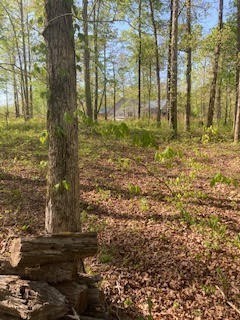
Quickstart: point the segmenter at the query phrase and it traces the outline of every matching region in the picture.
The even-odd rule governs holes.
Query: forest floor
[[[98,231],[100,248],[98,256],[85,262],[90,273],[101,273],[103,280],[101,285],[106,295],[109,311],[115,314],[114,319],[125,319],[122,314],[127,314],[129,319],[142,320],[185,320],[189,319],[202,320],[220,319],[225,320],[240,319],[240,189],[237,182],[240,181],[240,145],[233,145],[230,141],[226,141],[215,132],[207,132],[202,138],[198,136],[177,141],[167,141],[157,133],[139,128],[129,129],[126,125],[110,124],[89,127],[81,125],[80,132],[80,193],[83,230]],[[7,127],[0,125],[0,235],[2,242],[9,236],[41,233],[44,229],[44,213],[46,186],[47,145],[38,140],[44,141],[43,123],[26,124],[14,123]]]

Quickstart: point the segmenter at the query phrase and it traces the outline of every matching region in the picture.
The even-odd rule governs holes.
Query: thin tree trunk
[[[59,0],[45,0],[46,19],[47,21],[44,36],[46,40],[48,52],[47,60],[48,76],[48,88],[49,92],[47,121],[49,141],[49,155],[48,186],[45,224],[47,233],[55,233],[67,231],[74,232],[79,231],[80,227],[79,200],[79,183],[78,160],[78,123],[76,114],[77,106],[76,81],[76,73],[74,35],[72,16],[70,15],[72,7],[71,1]]]
[[[88,36],[89,38],[88,31],[88,0],[83,0],[83,10],[82,14],[83,18],[83,23],[84,43],[84,71],[85,89],[86,109],[87,113],[87,117],[92,120],[93,118],[92,102],[91,93],[90,72],[90,56],[89,43]]]
[[[114,81],[113,86],[114,84],[113,91],[113,112],[114,122],[116,119],[116,75],[115,64],[114,61],[112,65],[113,67],[113,83]]]
[[[106,41],[104,44],[104,116],[106,121],[108,116],[107,111],[107,67],[106,50]]]
[[[234,127],[235,129],[235,124],[237,112],[238,102],[238,87],[240,72],[240,60],[239,56],[240,48],[240,0],[235,1],[237,2],[237,48],[236,52],[237,58],[236,75],[236,95],[235,104],[234,121]]]
[[[238,102],[236,118],[235,125],[234,137],[234,141],[236,144],[239,140],[240,132],[240,82],[239,80],[238,87]]]
[[[229,95],[228,85],[226,85],[226,96],[225,109],[224,124],[225,125],[227,125],[228,112],[229,106],[229,99],[228,95]]]
[[[173,5],[172,9],[173,13],[172,22],[171,55],[171,84],[170,97],[171,119],[171,125],[173,130],[173,134],[175,138],[177,135],[178,126],[177,119],[177,79],[178,74],[177,69],[178,47],[178,17],[179,1],[177,0],[173,0]]]
[[[141,75],[142,51],[142,25],[141,21],[142,15],[142,0],[139,0],[139,9],[138,20],[139,18],[138,27],[139,47],[138,58],[138,119],[140,119],[141,115]]]
[[[151,115],[151,99],[152,83],[152,65],[150,62],[149,69],[149,77],[148,92],[148,120],[150,123]]]
[[[240,88],[239,90],[240,86],[240,0],[237,0],[237,21],[238,25],[237,30],[237,63],[236,76],[236,80],[238,81],[237,85],[236,96],[235,116],[234,135],[234,142],[238,142],[240,137]]]
[[[99,98],[98,91],[99,87],[98,82],[99,79],[98,70],[99,56],[98,51],[98,28],[99,10],[99,2],[97,2],[97,3],[94,7],[94,24],[93,28],[94,28],[93,32],[94,44],[94,61],[95,79],[95,85],[94,104],[94,120],[97,121],[98,111],[98,102]]]
[[[219,6],[218,25],[218,33],[219,31],[218,38],[219,36],[215,50],[214,58],[213,73],[213,77],[211,85],[210,93],[210,97],[208,111],[207,123],[207,127],[209,127],[213,125],[214,108],[216,93],[216,89],[218,73],[219,64],[219,60],[221,48],[221,33],[223,26],[223,0],[219,0]]]
[[[222,93],[222,79],[220,79],[219,78],[217,87],[216,104],[216,112],[218,126],[220,124],[222,111],[222,95],[221,97]]]
[[[187,68],[186,72],[187,88],[187,95],[186,108],[186,112],[185,125],[186,131],[190,131],[190,126],[191,108],[191,87],[192,83],[191,79],[192,65],[192,53],[191,40],[192,32],[191,23],[192,19],[191,15],[191,7],[192,5],[191,0],[187,0],[187,27],[188,41],[189,45],[187,49]]]
[[[27,58],[26,41],[25,28],[24,11],[23,4],[23,0],[20,0],[20,5],[21,25],[21,29],[22,45],[23,57],[24,77],[24,90],[25,106],[26,110],[25,111],[26,120],[28,120],[30,117],[29,97],[28,73]]]
[[[19,101],[18,92],[17,83],[15,67],[15,57],[13,56],[11,60],[12,62],[12,68],[13,84],[14,101],[15,113],[15,117],[18,118],[20,117],[20,112]]]
[[[157,122],[159,126],[161,122],[161,93],[160,74],[160,66],[159,55],[158,44],[157,25],[155,19],[155,15],[154,11],[153,0],[149,0],[151,13],[151,17],[154,34],[155,55],[156,63],[156,71],[157,89]]]
[[[6,96],[6,111],[5,115],[6,119],[6,126],[8,126],[9,122],[9,105],[8,90],[8,85],[6,82],[6,88],[5,92]]]
[[[168,53],[168,57],[167,76],[167,107],[167,111],[168,121],[170,121],[170,102],[171,84],[171,51],[172,33],[172,28],[173,10],[173,0],[171,0],[170,3],[170,10],[169,29],[169,36]]]
[[[32,79],[32,74],[31,76],[32,68],[32,57],[31,53],[30,36],[29,21],[28,14],[27,16],[27,37],[28,55],[28,64],[29,82],[29,102],[30,118],[33,118],[33,96]]]

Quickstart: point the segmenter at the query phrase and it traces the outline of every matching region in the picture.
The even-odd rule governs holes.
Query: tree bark
[[[29,97],[28,73],[27,58],[26,38],[25,31],[24,9],[23,6],[23,0],[20,0],[20,10],[21,24],[21,28],[22,46],[23,58],[24,76],[24,80],[23,84],[24,88],[25,110],[25,120],[28,120],[30,117]]]
[[[48,74],[48,107],[47,120],[49,144],[49,159],[47,198],[45,225],[47,233],[54,233],[67,231],[76,232],[80,230],[79,193],[78,147],[78,123],[76,113],[77,108],[76,95],[76,71],[73,22],[71,12],[72,6],[71,1],[59,0],[60,1],[49,0],[45,0],[46,19],[47,23],[44,31],[48,52],[47,60]]]
[[[33,267],[19,266],[21,267],[12,267],[9,261],[5,260],[1,261],[0,259],[0,274],[5,275],[19,275],[23,279],[37,281],[44,281],[50,283],[56,283],[64,281],[70,281],[74,279],[74,273],[76,269],[74,263],[70,262],[59,263],[55,265],[48,264],[43,266],[38,265]]]
[[[106,41],[105,39],[104,48],[104,117],[106,121],[108,117],[107,108],[107,66],[106,49]]]
[[[142,25],[141,21],[142,17],[142,0],[139,0],[139,4],[138,23],[138,35],[139,39],[138,64],[138,119],[140,119],[141,115],[141,75],[142,51]]]
[[[216,111],[217,123],[220,124],[222,112],[222,79],[218,79],[217,89],[216,100]]]
[[[178,124],[177,121],[177,82],[178,72],[177,68],[178,52],[178,21],[179,1],[177,0],[173,0],[172,7],[173,16],[172,17],[172,27],[171,48],[171,81],[170,98],[171,120],[171,124],[173,131],[173,136],[176,137],[177,135]]]
[[[240,85],[240,0],[237,0],[237,25],[238,23],[237,32],[237,59],[236,78],[236,97],[235,116],[234,135],[234,142],[238,142],[240,137],[240,102],[239,104],[240,96],[240,89],[239,91]]]
[[[157,25],[155,19],[155,15],[154,11],[153,0],[149,0],[151,13],[151,18],[153,27],[154,35],[155,54],[156,64],[156,71],[157,89],[157,122],[159,126],[161,123],[161,93],[160,74],[160,64],[159,57],[158,42]]]
[[[44,236],[40,236],[33,238],[18,238],[13,240],[10,249],[10,264],[14,267],[19,267],[23,266],[28,267],[39,265],[44,265],[53,263],[68,262],[73,262],[80,257],[87,257],[95,255],[97,252],[97,237],[95,233],[65,233]]]
[[[112,63],[113,71],[113,116],[115,122],[116,119],[116,77],[115,62]]]
[[[148,85],[148,120],[150,124],[151,114],[151,100],[152,84],[152,65],[150,60],[149,66],[149,70]]]
[[[15,67],[15,60],[16,60],[14,55],[13,55],[11,60],[12,66],[13,85],[14,101],[15,113],[15,117],[18,118],[20,117],[20,112],[19,99],[18,95],[17,80],[16,72]]]
[[[214,58],[213,73],[213,77],[211,85],[210,93],[210,97],[208,111],[207,123],[207,127],[213,126],[214,109],[216,93],[216,89],[218,73],[219,64],[219,60],[221,48],[221,33],[223,26],[223,0],[219,0],[219,4],[218,23],[218,33],[219,31],[218,37],[217,44],[215,48]]]
[[[186,72],[187,88],[187,95],[186,108],[186,112],[185,125],[186,131],[190,131],[190,126],[191,108],[191,87],[192,83],[191,79],[192,65],[192,58],[191,35],[192,37],[191,22],[192,19],[191,14],[191,9],[192,5],[191,0],[187,0],[187,27],[188,43],[189,45],[187,49],[187,68]]]
[[[31,49],[30,36],[29,19],[28,14],[27,17],[27,37],[28,55],[28,68],[29,86],[29,114],[30,118],[33,118],[33,95],[32,78],[32,54]]]
[[[234,141],[236,144],[239,140],[240,132],[240,82],[239,80],[238,89],[238,102],[236,118],[235,125],[234,137]]]
[[[57,319],[65,315],[68,311],[65,297],[58,291],[54,288],[43,282],[34,282],[23,280],[16,276],[0,276],[0,314],[1,320],[6,319],[19,320],[23,319],[40,320],[47,320],[45,319],[53,320]]]
[[[98,107],[99,93],[98,95],[99,87],[99,77],[98,70],[99,58],[98,39],[98,29],[99,9],[99,3],[98,1],[94,7],[94,51],[94,59],[95,79],[95,85],[94,104],[94,120],[97,121],[98,113]]]
[[[88,36],[89,38],[88,31],[88,0],[83,0],[83,13],[82,11],[83,23],[84,43],[84,71],[85,89],[86,109],[87,113],[87,117],[92,120],[93,119],[92,100],[91,90],[90,75],[90,58],[89,41]]]
[[[168,56],[167,76],[167,112],[168,120],[170,120],[170,116],[171,110],[170,103],[171,85],[171,54],[172,36],[172,29],[173,11],[173,0],[171,0],[170,3],[170,12],[169,27],[169,31]]]

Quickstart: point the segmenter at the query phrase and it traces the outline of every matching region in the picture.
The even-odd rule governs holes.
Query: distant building
[[[137,118],[138,114],[138,100],[136,99],[121,98],[116,104],[116,119],[118,120],[131,119]],[[149,107],[150,107],[150,112],[151,116],[153,116],[157,115],[157,100],[152,100],[154,101],[150,101],[150,106],[149,105],[149,103],[142,103],[141,108],[141,115],[144,116],[148,117],[149,113]],[[162,99],[164,100],[161,100],[161,110],[163,115],[166,115],[167,111],[166,106],[166,100]],[[108,113],[108,118],[113,118],[114,112],[113,108],[111,108]]]

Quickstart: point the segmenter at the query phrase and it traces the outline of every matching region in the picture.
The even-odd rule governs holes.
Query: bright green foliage
[[[135,185],[131,183],[131,184],[128,185],[128,189],[130,194],[134,196],[139,195],[141,193],[141,189],[140,186],[136,185]]]
[[[129,134],[129,129],[125,122],[121,122],[120,124],[114,123],[107,124],[104,126],[100,128],[100,133],[104,136],[109,137],[113,137],[119,139],[127,137]]]
[[[41,144],[45,144],[47,142],[48,138],[48,133],[45,129],[41,134],[39,138],[39,139],[41,143]]]
[[[219,172],[220,173],[215,174],[213,178],[211,179],[210,183],[211,187],[213,187],[217,184],[218,184],[222,183],[220,184],[232,185],[237,186],[238,184],[239,183],[235,180],[231,178],[227,177],[223,175]]]
[[[167,160],[171,160],[178,156],[179,154],[179,153],[170,147],[169,146],[162,152],[158,152],[158,150],[155,154],[155,161],[158,161],[163,163],[167,161]]]
[[[219,130],[216,128],[212,126],[208,127],[204,127],[204,134],[202,136],[201,140],[203,144],[206,144],[210,142],[215,142],[219,141],[220,135]]]
[[[137,146],[144,147],[156,147],[157,145],[156,141],[154,137],[151,132],[150,132],[146,130],[142,129],[140,132],[140,130],[133,133],[132,138],[133,144]]]

